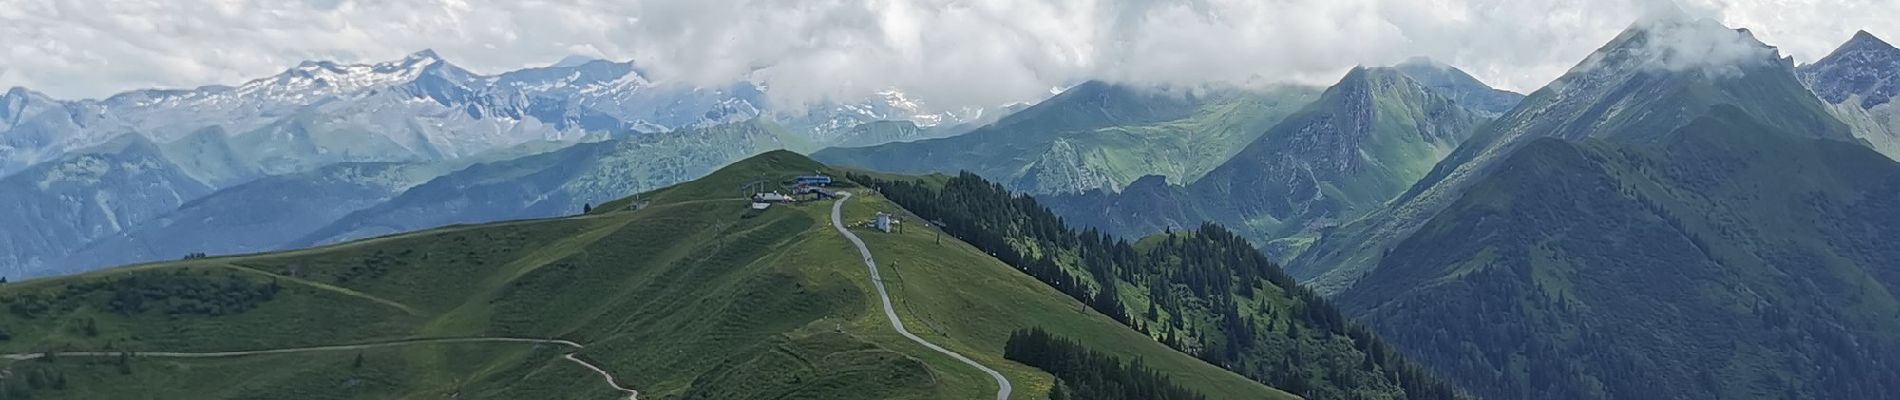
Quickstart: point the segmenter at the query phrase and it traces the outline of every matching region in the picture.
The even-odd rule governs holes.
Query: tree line
[[[27,292],[1,298],[11,314],[26,319],[34,319],[72,310],[82,305],[90,305],[98,309],[120,315],[132,315],[153,311],[172,316],[220,316],[245,312],[273,299],[283,288],[276,280],[262,281],[244,278],[228,272],[219,276],[207,271],[197,273],[183,268],[167,272],[128,274],[118,277],[76,282],[62,286],[56,293]]]
[[[1041,369],[1055,376],[1058,381],[1048,397],[1053,400],[1205,400],[1204,396],[1174,383],[1167,377],[1150,369],[1139,361],[1125,362],[1110,355],[1094,351],[1070,339],[1055,336],[1038,328],[1015,331],[1006,343],[1005,358]]]
[[[966,171],[938,185],[912,180],[886,180],[855,174],[846,176],[939,226],[946,233],[963,240],[1114,319],[1183,352],[1270,385],[1309,398],[1365,398],[1448,399],[1465,397],[1458,389],[1440,381],[1405,358],[1363,326],[1347,318],[1320,295],[1300,285],[1243,238],[1216,224],[1204,224],[1194,231],[1169,232],[1134,243],[1091,229],[1076,231],[1031,197],[1019,195]]]

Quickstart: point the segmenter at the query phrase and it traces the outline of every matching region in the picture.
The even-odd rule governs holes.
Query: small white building
[[[878,212],[872,225],[879,230],[888,233],[892,231],[892,227],[894,222],[892,217],[889,213]]]
[[[756,210],[763,210],[768,209],[771,205],[771,203],[763,202],[753,202],[750,206],[751,209]]]
[[[753,201],[763,203],[791,203],[795,201],[794,197],[774,192],[765,192],[763,193],[758,193],[753,196]]]

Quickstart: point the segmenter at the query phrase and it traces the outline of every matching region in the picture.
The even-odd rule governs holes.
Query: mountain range
[[[1482,398],[1880,398],[1894,395],[1892,370],[1884,367],[1900,356],[1900,344],[1884,333],[1900,322],[1894,295],[1896,257],[1882,245],[1900,181],[1900,165],[1872,150],[1797,78],[1794,65],[1748,33],[1704,20],[1638,24],[1477,133],[1417,184],[1378,212],[1329,232],[1290,264],[1290,271],[1325,291],[1407,353]],[[1742,57],[1687,67],[1658,61],[1673,35],[1731,38],[1749,47]]]
[[[1497,103],[1515,101],[1516,95],[1493,89],[1453,68],[1416,61],[1403,68],[1357,68],[1305,106],[1270,128],[1203,176],[1184,185],[1171,185],[1158,175],[1143,179],[1119,192],[1097,190],[1075,195],[1047,197],[1046,202],[1068,219],[1121,236],[1138,236],[1166,230],[1190,229],[1204,222],[1218,221],[1267,246],[1276,257],[1285,258],[1316,232],[1357,218],[1397,196],[1455,148],[1492,112]],[[1472,99],[1473,93],[1490,96],[1470,107],[1452,97]]]
[[[881,120],[909,120],[926,126],[953,125],[983,120],[981,108],[934,113],[896,90],[886,90],[860,102],[824,103],[805,109],[773,109],[763,85],[740,80],[725,87],[708,88],[675,82],[653,81],[633,63],[574,59],[556,65],[485,75],[471,73],[425,49],[399,60],[370,64],[341,64],[324,61],[305,62],[279,74],[233,86],[210,86],[188,89],[130,91],[100,100],[59,101],[23,88],[10,89],[0,107],[0,175],[128,134],[139,134],[159,143],[168,143],[212,129],[241,144],[248,161],[269,174],[289,173],[337,162],[385,162],[455,158],[531,141],[579,139],[590,133],[646,133],[738,122],[762,116],[793,122],[817,143],[860,123]]]
[[[1319,90],[1302,86],[1276,86],[1264,88],[1156,88],[1091,80],[968,133],[950,137],[859,147],[833,147],[813,154],[814,158],[825,162],[899,173],[921,173],[971,171],[1004,183],[1013,189],[1039,194],[1070,193],[1096,189],[1116,191],[1145,175],[1164,175],[1188,179],[1204,174],[1259,136],[1262,131],[1313,100]]]
[[[491,76],[468,73],[427,52],[368,66],[313,62],[241,86],[131,92],[102,100],[59,101],[16,87],[0,101],[0,202],[0,250],[1,358],[0,398],[570,398],[763,399],[767,398],[1252,399],[1900,399],[1900,245],[1900,91],[1900,50],[1864,30],[1815,63],[1800,65],[1747,30],[1689,17],[1639,20],[1545,86],[1525,96],[1494,88],[1457,68],[1425,59],[1350,69],[1331,86],[1179,87],[1088,80],[1034,104],[936,111],[894,89],[861,101],[776,109],[767,81],[705,87],[651,80],[636,65],[582,58]],[[802,184],[813,173],[830,177],[827,189]]]
[[[306,62],[277,75],[232,86],[126,92],[100,100],[58,101],[22,88],[10,89],[0,106],[0,185],[23,206],[0,216],[0,223],[33,228],[0,232],[0,273],[15,278],[74,272],[114,264],[168,259],[184,254],[269,250],[334,240],[314,237],[324,224],[349,238],[460,223],[558,215],[583,205],[697,177],[715,167],[764,150],[787,148],[809,151],[827,143],[868,145],[951,135],[993,118],[977,107],[939,113],[893,89],[856,103],[826,103],[799,109],[772,109],[763,85],[742,81],[720,89],[650,80],[633,63],[574,58],[549,66],[481,76],[459,68],[427,50],[397,60],[372,64]],[[608,166],[592,171],[563,170],[523,185],[525,200],[474,207],[426,203],[427,191],[457,185],[446,181],[404,198],[396,195],[467,167],[604,140],[555,157],[633,157],[642,163]],[[392,200],[427,210],[393,214],[334,221]],[[476,176],[513,167],[495,167],[465,172],[457,180],[501,179]],[[567,160],[540,168],[578,168],[579,160]],[[549,200],[569,193],[583,196],[577,200]],[[266,228],[270,234],[236,236]]]
[[[1518,100],[1482,100],[1499,92],[1428,63],[1358,69],[1200,174],[1157,174],[1057,188],[1038,185],[1044,144],[998,134],[819,152],[816,157],[844,164],[909,171],[966,170],[1002,178],[1004,186],[1037,196],[1065,220],[1126,238],[1191,232],[1206,221],[1228,225],[1279,259],[1307,286],[1332,297],[1407,355],[1481,398],[1885,398],[1895,393],[1890,367],[1900,350],[1884,333],[1900,321],[1894,288],[1899,255],[1884,250],[1896,192],[1890,95],[1882,91],[1900,60],[1893,48],[1863,31],[1827,58],[1798,67],[1749,33],[1705,20],[1665,20],[1637,23],[1546,87]],[[1678,42],[1716,38],[1736,56],[1683,58]],[[1180,104],[1123,95],[1116,108],[1149,111],[1185,108]]]

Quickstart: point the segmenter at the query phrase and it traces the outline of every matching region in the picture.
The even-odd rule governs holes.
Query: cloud
[[[1670,71],[1693,71],[1711,75],[1726,76],[1739,75],[1744,67],[1766,65],[1780,59],[1779,52],[1755,39],[1750,33],[1731,29],[1711,20],[1685,14],[1673,14],[1639,20],[1635,25],[1642,27],[1647,36],[1635,51],[1646,68]]]
[[[1873,0],[1271,0],[349,0],[0,0],[0,86],[28,86],[62,98],[97,97],[135,88],[231,84],[272,74],[311,58],[363,63],[390,59],[431,47],[453,62],[483,74],[549,64],[573,54],[636,62],[660,79],[712,84],[748,77],[770,83],[775,101],[799,102],[860,97],[893,86],[936,106],[990,105],[1043,96],[1047,89],[1093,79],[1168,85],[1287,82],[1326,84],[1354,65],[1386,65],[1423,55],[1456,66],[1499,86],[1520,91],[1533,90],[1561,74],[1626,27],[1659,8],[1674,8],[1752,30],[1757,36],[1801,60],[1816,60],[1860,28],[1891,38],[1900,37],[1900,12],[1900,1]],[[1674,61],[1731,56],[1723,45],[1663,49]]]

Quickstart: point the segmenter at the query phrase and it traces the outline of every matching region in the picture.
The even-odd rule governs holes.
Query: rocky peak
[[[1862,108],[1870,108],[1889,102],[1896,96],[1900,96],[1900,50],[1888,43],[1863,30],[1858,32],[1849,40],[1829,55],[1812,64],[1802,66],[1799,70],[1800,79],[1818,96],[1831,103],[1840,104],[1858,95]]]

